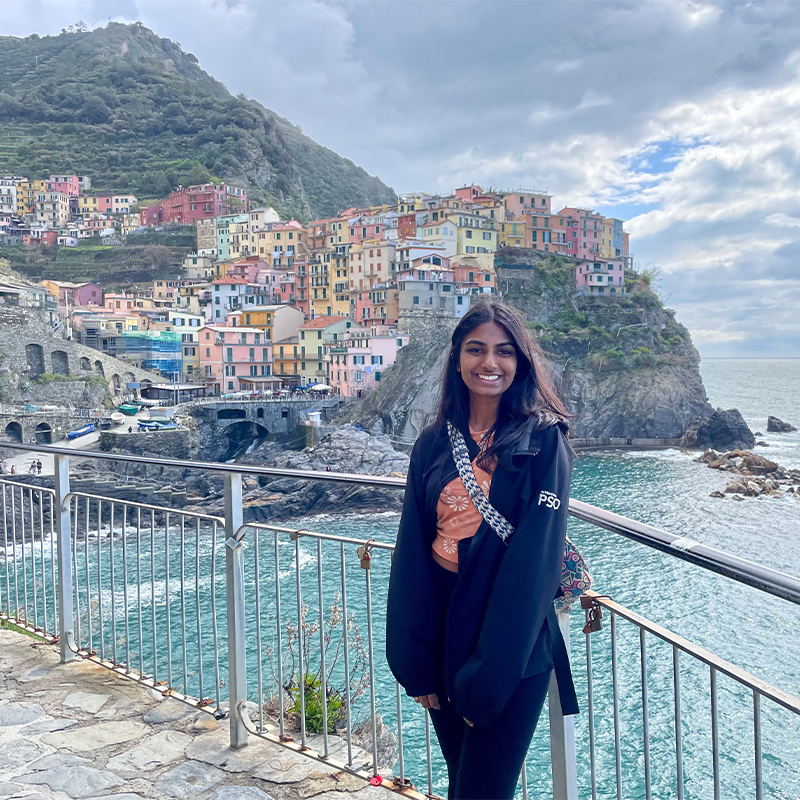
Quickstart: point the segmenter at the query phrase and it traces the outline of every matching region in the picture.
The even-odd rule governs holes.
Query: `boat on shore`
[[[125,417],[124,413],[117,411],[113,411],[109,416],[110,420],[116,425],[120,425],[124,423]]]
[[[67,433],[67,439],[76,439],[94,431],[96,427],[95,423],[93,422],[85,425],[78,429],[71,431]]]
[[[119,406],[119,411],[128,416],[132,416],[138,413],[141,408],[140,404],[130,403],[124,403]]]

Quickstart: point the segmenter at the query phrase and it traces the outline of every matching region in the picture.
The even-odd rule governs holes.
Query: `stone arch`
[[[119,374],[113,372],[112,377],[113,386],[115,392],[119,392],[121,388],[121,380]]]
[[[228,441],[228,449],[223,461],[235,457],[256,441],[266,438],[269,434],[267,428],[257,423],[246,420],[239,420],[222,429]]]
[[[69,375],[69,365],[68,354],[62,350],[56,350],[51,352],[51,373],[58,375]]]
[[[135,375],[131,372],[125,372],[123,375],[123,380],[126,384],[127,386],[127,383],[135,382]]]
[[[80,357],[80,369],[85,371],[89,371],[92,369],[92,365],[90,359],[86,357]]]
[[[99,359],[94,361],[94,368],[97,373],[98,374],[104,377],[104,368],[102,363]]]
[[[50,425],[46,423],[39,423],[35,429],[35,439],[37,444],[52,444],[52,429]]]
[[[8,440],[23,443],[23,431],[21,423],[12,420],[5,428],[5,435]]]
[[[220,420],[245,419],[247,415],[245,409],[229,408],[225,408],[217,411],[217,419]]]
[[[141,382],[141,388],[144,389],[150,388],[153,385],[151,380],[147,379],[143,379]]]
[[[25,346],[26,360],[30,376],[35,377],[45,372],[43,349],[40,344],[31,343]]]

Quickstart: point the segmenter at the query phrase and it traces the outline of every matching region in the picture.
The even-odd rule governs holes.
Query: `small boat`
[[[75,439],[94,431],[95,429],[95,424],[96,423],[92,422],[88,424],[67,434],[67,439]]]
[[[138,413],[141,407],[140,405],[132,403],[124,403],[119,406],[119,411],[128,416],[132,416]]]
[[[98,420],[98,425],[101,430],[107,430],[112,427],[113,423],[110,417],[103,417]]]
[[[177,429],[179,426],[173,420],[165,419],[159,420],[138,420],[138,427],[140,431],[156,431]]]
[[[116,411],[111,413],[109,417],[113,424],[118,425],[122,425],[125,419],[125,414],[118,412],[120,411]]]

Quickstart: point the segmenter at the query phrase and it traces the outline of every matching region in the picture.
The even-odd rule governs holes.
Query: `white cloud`
[[[800,227],[800,218],[792,217],[783,212],[779,212],[770,215],[765,218],[765,222],[769,225],[780,227]]]
[[[739,331],[729,331],[701,329],[694,329],[690,331],[695,344],[710,343],[726,343],[744,341],[747,337],[746,333]]]

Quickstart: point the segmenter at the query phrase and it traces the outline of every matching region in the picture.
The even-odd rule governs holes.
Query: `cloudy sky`
[[[681,0],[519,0],[121,0],[2,0],[1,34],[53,33],[82,18],[93,28],[109,20],[140,21],[163,36],[176,40],[233,93],[245,93],[290,119],[319,142],[356,161],[399,191],[447,192],[468,182],[501,188],[545,189],[554,195],[554,204],[584,205],[627,220],[637,264],[661,270],[660,289],[705,356],[800,356],[800,2],[685,2]]]

